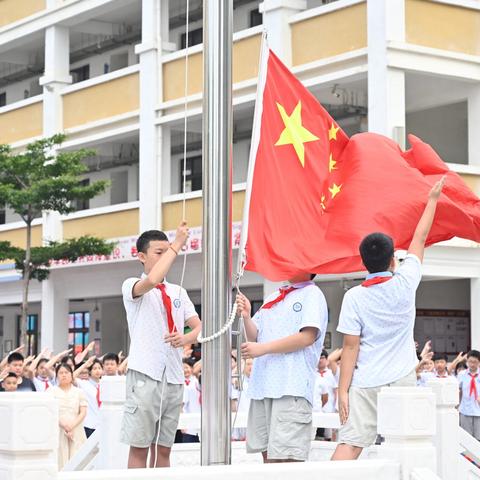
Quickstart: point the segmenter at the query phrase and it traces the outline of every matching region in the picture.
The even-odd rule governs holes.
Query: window
[[[0,224],[5,224],[6,222],[6,212],[5,208],[0,208]]]
[[[200,44],[203,42],[203,28],[199,28],[188,32],[190,33],[189,34],[189,45],[187,46],[191,47],[195,45]],[[185,49],[186,47],[186,33],[185,33],[181,35],[181,49]]]
[[[202,189],[202,158],[201,156],[186,158],[186,192],[197,191]],[[181,160],[180,180],[180,188],[182,191],[183,179],[183,160]]]
[[[128,202],[128,171],[120,171],[116,172],[111,172],[111,180],[110,201],[111,205],[113,205]]]
[[[260,13],[258,7],[257,9],[251,10],[250,13],[250,18],[249,27],[251,28],[262,24],[263,22],[263,15]]]
[[[74,357],[78,353],[82,352],[89,342],[90,316],[90,312],[71,312],[69,315],[69,334],[68,338],[69,348],[72,348]]]
[[[0,92],[0,107],[2,107],[6,105],[6,100],[7,102],[6,96],[6,92],[2,92],[1,94]]]
[[[111,55],[110,60],[110,71],[115,71],[124,68],[128,66],[128,51],[123,53]]]
[[[26,338],[26,355],[36,355],[38,352],[38,314],[27,314]],[[19,314],[17,317],[17,345],[21,345],[22,341],[20,337],[21,331],[21,320],[22,318]]]
[[[87,199],[78,199],[73,202],[73,204],[75,211],[85,210],[89,209],[89,200]],[[80,182],[80,186],[84,187],[89,185],[90,180],[88,178],[86,179],[85,179]]]
[[[90,79],[89,64],[86,65],[82,66],[71,70],[70,73],[72,75],[72,79],[73,83],[77,83],[86,80]]]

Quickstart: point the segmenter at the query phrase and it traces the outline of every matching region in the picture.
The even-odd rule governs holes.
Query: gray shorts
[[[311,445],[312,433],[312,405],[303,397],[284,396],[278,399],[266,398],[262,400],[251,400],[248,416],[246,446],[249,453],[267,452],[267,458],[273,460],[294,460],[303,461],[307,460]]]
[[[476,440],[480,441],[480,416],[469,416],[460,414],[460,426],[476,439]]]
[[[365,448],[371,445],[375,442],[377,435],[377,400],[378,394],[384,386],[390,386],[401,387],[399,386],[411,387],[416,385],[416,373],[414,369],[410,374],[390,384],[376,387],[367,388],[351,387],[349,391],[349,415],[346,423],[340,428],[338,442],[358,447]]]
[[[157,381],[142,373],[132,370],[128,370],[126,378],[126,398],[120,436],[120,441],[133,447],[146,448],[155,443],[162,446],[169,447],[173,446],[183,400],[183,385],[173,384]]]

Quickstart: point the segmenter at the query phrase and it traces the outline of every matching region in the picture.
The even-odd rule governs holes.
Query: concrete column
[[[156,122],[156,107],[161,99],[161,71],[159,57],[159,48],[161,48],[161,9],[160,0],[142,0],[142,43],[136,46],[135,51],[140,57],[140,122],[139,145],[140,154],[139,173],[140,227],[140,231],[159,228],[161,224],[161,191],[160,170],[158,154],[160,148],[157,130]]]
[[[53,480],[58,478],[58,462],[57,458],[58,440],[58,402],[47,394],[23,393],[3,393],[0,397],[1,426],[0,431],[0,479],[5,480],[31,479],[46,480]]]
[[[480,82],[476,82],[478,83],[470,87],[468,98],[468,162],[472,165],[480,166],[480,137],[478,134],[478,126],[480,123]]]
[[[259,6],[259,10],[263,15],[263,23],[268,35],[268,44],[281,60],[288,65],[292,65],[291,36],[291,30],[288,21],[291,16],[307,8],[307,2],[304,0],[264,0]]]
[[[470,291],[471,301],[470,312],[471,320],[470,318],[471,332],[471,349],[480,349],[480,278],[470,278]]]
[[[160,153],[159,160],[160,169],[161,187],[162,197],[173,193],[172,182],[172,170],[171,147],[171,128],[167,125],[162,125],[158,127],[158,148]]]
[[[48,348],[55,352],[59,352],[67,348],[68,340],[68,325],[69,301],[63,294],[63,286],[54,280],[55,272],[51,272],[50,279],[42,282],[41,327],[41,349]]]
[[[427,381],[427,386],[430,387],[436,396],[437,407],[436,414],[436,433],[434,437],[434,442],[437,452],[437,472],[439,477],[443,479],[452,479],[457,478],[459,435],[459,414],[456,408],[459,401],[459,392],[458,383],[455,378],[440,379],[435,378]]]
[[[368,67],[368,127],[369,131],[382,134],[396,140],[403,148],[405,144],[405,73],[401,70],[390,68],[388,64],[387,50],[389,41],[405,41],[405,11],[404,0],[368,0],[367,5],[367,17]]]
[[[401,480],[409,480],[412,470],[419,468],[427,468],[436,474],[436,451],[432,441],[436,431],[436,404],[435,395],[429,388],[405,387],[383,387],[378,396],[378,433],[385,437],[385,443],[378,450],[378,458],[394,460],[401,463]]]
[[[100,387],[102,406],[100,410],[100,424],[99,431],[100,435],[98,459],[96,464],[98,469],[122,469],[127,468],[128,454],[129,446],[119,442],[120,434],[120,428],[122,420],[126,393],[125,376],[104,376],[101,380]]]

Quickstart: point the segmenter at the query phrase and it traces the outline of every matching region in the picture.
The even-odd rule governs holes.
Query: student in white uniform
[[[145,468],[150,448],[150,467],[170,467],[170,453],[175,437],[183,401],[184,376],[182,364],[183,345],[195,343],[201,328],[200,320],[185,289],[164,280],[176,257],[188,239],[188,228],[183,221],[178,228],[174,242],[170,244],[164,232],[153,230],[142,233],[137,240],[138,258],[144,269],[143,276],[129,278],[123,283],[122,291],[131,341],[126,386],[126,397],[120,439],[130,446],[128,468]],[[184,335],[184,325],[191,327],[191,332]]]
[[[395,271],[394,242],[390,237],[382,233],[373,233],[363,239],[359,248],[362,260],[369,273],[363,283],[347,291],[344,297],[337,330],[344,335],[340,377],[338,392],[340,418],[342,425],[339,434],[339,443],[333,455],[333,460],[352,460],[358,458],[363,449],[373,444],[377,436],[377,394],[383,386],[415,386],[417,359],[413,335],[416,311],[415,302],[416,291],[422,277],[422,266],[425,244],[433,222],[437,203],[446,178],[442,178],[431,190],[427,204],[415,231],[403,264]]]
[[[248,341],[241,346],[243,358],[254,358],[252,371],[248,386],[250,401],[247,430],[247,451],[251,453],[261,452],[265,462],[292,461],[303,461],[307,460],[311,442],[312,426],[312,409],[316,370],[325,335],[328,318],[327,306],[323,293],[313,282],[314,275],[300,274],[290,280],[287,286],[278,290],[266,298],[264,304],[251,319],[251,305],[247,298],[241,294],[236,297],[240,312],[244,319]]]
[[[460,426],[480,442],[480,364],[480,352],[476,350],[472,350],[467,355],[467,365],[468,369],[459,375],[458,379],[460,391],[460,403],[459,407],[460,419]]]

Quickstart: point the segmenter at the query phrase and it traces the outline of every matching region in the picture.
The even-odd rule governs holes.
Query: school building
[[[186,30],[186,0],[4,0],[0,2],[0,143],[8,143],[18,152],[30,141],[59,132],[68,134],[62,149],[93,148],[97,153],[89,159],[84,182],[107,179],[112,183],[107,191],[90,201],[77,203],[77,212],[64,216],[48,212],[34,221],[33,244],[90,234],[117,242],[109,258],[85,258],[75,264],[60,263],[52,267],[50,278],[42,283],[32,281],[30,292],[29,340],[32,350],[48,347],[58,351],[69,345],[78,350],[94,339],[100,352],[128,349],[128,332],[120,293],[123,279],[142,273],[134,248],[136,236],[143,230],[157,228],[172,232],[181,219],[185,99],[187,103],[187,220],[193,231],[189,242],[185,286],[200,309],[201,259],[201,204],[202,0],[190,0],[188,45],[188,82],[185,86]],[[317,97],[349,135],[368,130],[388,135],[405,147],[407,133],[413,133],[432,145],[478,195],[480,190],[480,2],[472,0],[234,0],[233,89],[234,117],[233,150],[233,202],[234,240],[240,230],[253,116],[262,29],[267,29],[270,46]],[[480,248],[472,242],[456,239],[428,248],[424,266],[424,278],[417,295],[418,314],[416,334],[419,343],[432,338],[434,350],[451,354],[473,347],[480,348]],[[16,346],[22,289],[18,273],[9,262],[0,265],[0,355]],[[356,275],[317,277],[329,305],[330,319],[326,347],[338,347],[341,339],[335,332],[343,294],[360,280]],[[25,228],[19,217],[0,205],[0,241],[7,240],[18,246],[25,246]],[[273,285],[248,271],[241,283],[243,291],[258,304]],[[168,279],[178,283],[182,262],[179,258]],[[396,182],[385,171],[385,182]]]

